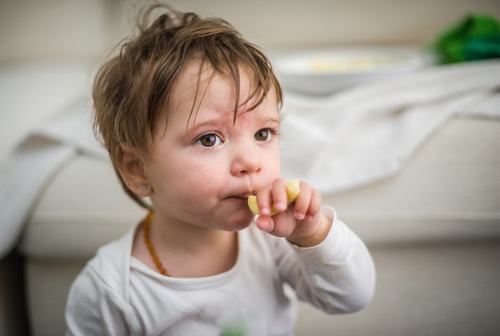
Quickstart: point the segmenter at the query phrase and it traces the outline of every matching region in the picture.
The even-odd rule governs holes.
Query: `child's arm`
[[[288,282],[295,290],[299,299],[310,303],[328,313],[340,313],[353,312],[361,309],[368,304],[373,295],[375,284],[375,268],[370,254],[363,242],[341,221],[337,217],[335,211],[331,208],[321,206],[321,198],[317,192],[305,183],[301,182],[300,194],[292,205],[280,213],[270,216],[261,216],[257,221],[257,226],[262,230],[279,237],[286,237],[288,241],[281,239],[275,239],[274,253],[276,263],[283,281]],[[283,200],[280,196],[280,188],[285,184],[277,181],[267,193],[267,200],[265,191],[258,194],[257,199],[263,195],[264,199],[259,204],[260,209],[271,206],[270,198],[274,207],[279,208],[274,204]]]
[[[370,254],[363,242],[343,222],[338,219],[334,210],[328,207],[323,207],[322,212],[334,222],[326,238],[319,244],[313,247],[303,248],[293,245],[280,238],[275,241],[275,260],[282,280],[290,284],[295,290],[300,301],[306,301],[325,312],[330,314],[349,313],[361,310],[371,301],[375,287],[375,267]]]

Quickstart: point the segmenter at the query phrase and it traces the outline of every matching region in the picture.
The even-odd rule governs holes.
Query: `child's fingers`
[[[274,229],[274,222],[270,216],[262,215],[257,218],[256,223],[257,227],[262,230],[266,232],[271,233]]]
[[[271,234],[278,237],[287,237],[291,235],[294,231],[296,227],[296,223],[290,216],[289,212],[282,212],[270,218],[274,221],[273,226],[273,230]]]
[[[290,222],[286,220],[279,220],[277,217],[282,216],[286,216],[284,212],[276,215],[276,217],[272,217],[268,216],[259,216],[256,221],[257,227],[262,230],[268,233],[278,237],[287,237],[295,230],[295,225],[290,225]]]
[[[259,213],[262,215],[270,215],[271,213],[271,206],[270,193],[269,189],[265,188],[267,189],[262,189],[257,192],[257,202],[259,209]]]
[[[306,213],[306,219],[310,220],[311,219],[319,212],[321,205],[322,201],[322,197],[320,193],[316,190],[312,189],[312,193],[311,200],[309,206],[309,208]]]
[[[302,220],[304,219],[309,208],[312,195],[312,189],[308,184],[301,181],[300,184],[300,193],[295,201],[295,205],[293,210],[294,216],[297,220]]]
[[[273,205],[277,210],[282,211],[286,210],[288,205],[287,199],[286,186],[286,181],[280,178],[274,181],[272,187],[272,201]]]

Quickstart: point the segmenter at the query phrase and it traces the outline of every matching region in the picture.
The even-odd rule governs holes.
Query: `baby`
[[[94,85],[95,125],[126,193],[149,211],[145,219],[120,239],[102,247],[77,277],[70,290],[66,310],[68,335],[218,335],[236,332],[247,335],[293,335],[296,297],[330,314],[359,311],[370,301],[374,291],[375,273],[371,256],[363,243],[338,217],[331,207],[323,206],[320,193],[304,181],[300,181],[300,191],[295,201],[288,205],[286,183],[280,174],[279,130],[282,90],[269,61],[259,48],[245,40],[230,24],[220,19],[202,19],[195,14],[163,8],[163,13],[151,24],[142,28],[138,36],[124,43],[118,56],[111,58],[98,72]],[[255,220],[246,203],[249,195],[256,195],[260,214]]]

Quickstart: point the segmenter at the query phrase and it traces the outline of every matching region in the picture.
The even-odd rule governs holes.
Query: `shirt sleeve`
[[[371,255],[362,240],[341,221],[337,217],[335,210],[329,207],[322,207],[322,211],[332,222],[331,228],[325,239],[316,246],[304,248],[288,243],[285,239],[277,240],[277,248],[275,260],[282,280],[288,283],[295,291],[299,300],[308,302],[325,312],[331,314],[349,313],[358,311],[365,307],[371,300],[375,287],[375,268]]]
[[[67,327],[66,336],[70,335],[74,336],[87,335],[132,335],[137,334],[132,325],[133,317],[129,308],[101,279],[96,271],[87,265],[84,269],[78,276],[72,286],[69,293],[65,312],[65,316]]]

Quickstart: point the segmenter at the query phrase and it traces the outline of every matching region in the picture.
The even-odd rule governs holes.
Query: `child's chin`
[[[238,214],[238,216],[234,216],[237,218],[228,218],[227,226],[227,230],[230,231],[236,232],[246,228],[247,227],[252,223],[254,216],[251,212],[247,211],[249,212],[242,215]]]

